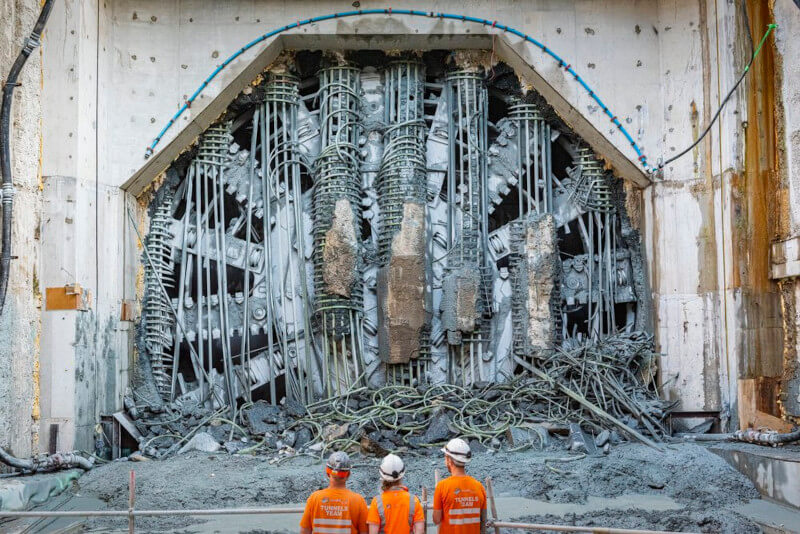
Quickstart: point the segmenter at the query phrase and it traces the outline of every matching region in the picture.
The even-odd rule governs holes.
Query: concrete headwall
[[[44,41],[44,72],[35,54],[27,68],[15,110],[16,122],[15,170],[18,187],[15,214],[15,253],[7,309],[0,323],[13,341],[0,347],[0,445],[11,435],[15,452],[26,453],[35,431],[37,336],[41,322],[42,430],[61,424],[59,448],[89,445],[96,416],[118,406],[133,356],[133,323],[120,320],[123,300],[135,298],[141,257],[127,211],[142,225],[142,209],[119,188],[143,165],[145,148],[189,95],[227,56],[253,38],[283,24],[321,14],[353,9],[350,2],[295,2],[276,0],[209,2],[137,0],[57,1]],[[666,395],[681,399],[681,410],[721,411],[726,418],[736,413],[738,379],[753,376],[780,376],[784,331],[776,283],[769,280],[766,256],[773,238],[797,236],[800,224],[800,124],[798,113],[798,11],[791,0],[775,0],[774,16],[779,25],[776,50],[770,41],[756,64],[767,58],[783,76],[773,91],[783,115],[779,135],[770,139],[768,87],[750,81],[755,75],[763,82],[766,73],[755,70],[736,94],[709,135],[688,156],[670,165],[646,188],[627,187],[632,220],[642,233],[652,293],[654,322]],[[531,34],[570,62],[625,125],[653,163],[676,154],[696,138],[742,70],[750,51],[740,5],[692,0],[627,1],[540,0],[533,2],[438,2],[435,9],[497,20]],[[619,152],[635,163],[636,153],[581,87],[540,51],[507,34],[508,46],[534,68],[536,73]],[[431,32],[487,33],[491,29],[461,23],[398,17],[340,20],[292,31],[295,41],[313,49],[318,35],[340,30],[352,47],[356,30],[368,47],[370,34],[408,35],[417,40]],[[0,66],[3,72],[36,18],[38,1],[1,0]],[[163,145],[196,117],[259,54],[256,48],[227,67],[164,138]],[[42,289],[75,283],[92,292],[90,311],[39,311]],[[771,13],[757,2],[748,2],[748,17],[757,42]],[[44,130],[41,175],[39,180],[39,132]],[[383,2],[362,0],[360,8],[386,7]],[[392,7],[420,8],[416,2],[397,1]],[[786,213],[786,225],[778,224],[775,214]],[[40,91],[43,129],[39,124]]]
[[[776,199],[776,148],[774,140],[774,49],[770,39],[749,74],[708,135],[688,156],[667,166],[662,179],[645,192],[645,216],[658,341],[664,356],[663,379],[667,395],[681,399],[682,410],[720,411],[723,421],[737,425],[738,381],[764,376],[776,378],[780,375],[783,332],[779,293],[769,274],[769,248],[776,231],[775,216],[781,208]],[[767,2],[746,2],[747,7],[700,2],[694,10],[687,2],[681,10],[662,7],[662,23],[674,27],[690,29],[694,44],[686,51],[676,34],[662,38],[662,91],[669,95],[665,104],[664,154],[667,158],[697,138],[743,70],[752,53],[751,38],[756,45],[772,19]]]
[[[109,44],[111,32],[110,9],[107,4],[89,0],[63,0],[56,3],[47,30],[44,55],[43,113],[44,123],[42,172],[43,176],[43,200],[41,238],[45,246],[41,259],[41,286],[55,288],[77,283],[91,296],[87,310],[51,310],[45,305],[42,315],[42,439],[49,444],[51,429],[58,428],[57,448],[62,449],[80,448],[85,450],[93,448],[94,428],[100,416],[119,409],[131,366],[134,327],[132,322],[122,320],[122,300],[135,298],[135,268],[139,254],[128,212],[140,213],[136,202],[125,195],[109,172],[109,164],[115,159],[108,142],[117,136],[108,126],[108,116],[125,103],[111,98],[112,79],[110,66],[113,56]]]

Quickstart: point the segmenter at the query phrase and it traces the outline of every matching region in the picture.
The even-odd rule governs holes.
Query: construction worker
[[[456,438],[449,441],[443,449],[446,466],[451,476],[439,482],[435,488],[433,504],[433,519],[435,524],[439,525],[439,534],[479,534],[483,532],[486,521],[486,493],[481,483],[465,473],[465,465],[471,461],[471,451],[469,446],[463,439]]]
[[[381,487],[382,493],[373,499],[368,510],[367,521],[370,534],[423,534],[425,518],[422,505],[417,497],[411,494],[406,486],[401,485],[406,470],[402,459],[394,454],[389,454],[382,461],[379,468],[380,476],[382,480]]]
[[[326,465],[326,471],[329,481],[328,487],[311,494],[307,501],[304,513],[300,522],[300,534],[367,534],[366,520],[367,516],[367,507],[364,498],[360,495],[347,489],[346,483],[351,471],[351,462],[349,456],[344,452],[335,452],[330,455]]]

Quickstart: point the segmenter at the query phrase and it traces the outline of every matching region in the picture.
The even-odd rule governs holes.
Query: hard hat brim
[[[386,481],[391,482],[402,480],[405,474],[405,468],[395,477],[390,474],[386,473],[379,467],[379,473],[381,478]]]
[[[449,457],[458,464],[464,465],[468,464],[471,460],[471,458],[456,454],[449,451],[444,446],[441,450],[445,455]]]

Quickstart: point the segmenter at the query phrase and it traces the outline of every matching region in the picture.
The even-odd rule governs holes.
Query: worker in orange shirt
[[[403,461],[397,455],[389,454],[382,460],[379,470],[382,481],[381,485],[382,493],[373,499],[368,510],[367,521],[370,534],[423,534],[425,518],[422,505],[417,497],[411,494],[406,486],[401,485],[406,470]]]
[[[326,472],[330,483],[327,488],[315,492],[307,499],[305,510],[300,522],[300,534],[367,534],[366,520],[367,516],[367,507],[364,498],[360,495],[347,489],[346,483],[351,471],[351,462],[349,456],[344,452],[333,452],[326,463]]]
[[[486,521],[486,493],[481,483],[465,473],[465,465],[471,460],[471,451],[469,445],[462,439],[456,438],[449,441],[443,450],[446,466],[451,476],[439,482],[435,488],[433,504],[433,519],[435,524],[439,525],[439,534],[479,534],[483,532]]]

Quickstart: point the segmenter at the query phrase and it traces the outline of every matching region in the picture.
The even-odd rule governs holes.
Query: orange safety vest
[[[383,502],[382,494],[376,497],[377,509],[380,520],[380,534],[386,534],[385,529],[386,524],[384,503]],[[411,530],[413,529],[415,510],[416,499],[414,495],[409,492],[408,522]]]

